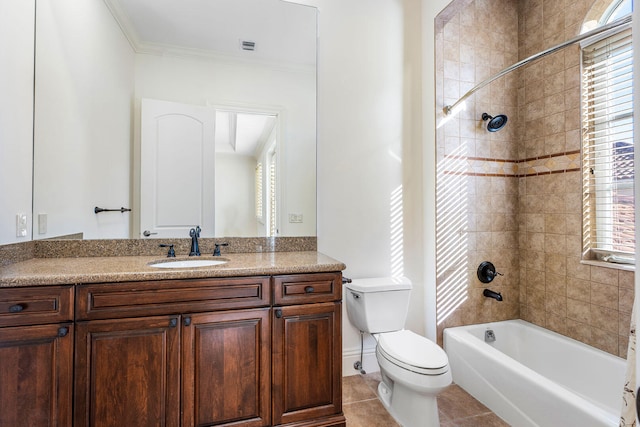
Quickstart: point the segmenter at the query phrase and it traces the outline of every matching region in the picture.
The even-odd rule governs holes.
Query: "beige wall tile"
[[[605,284],[618,286],[618,270],[613,268],[593,266],[591,268],[591,281]]]
[[[617,336],[618,331],[619,327],[618,322],[618,311],[614,309],[610,309],[603,307],[597,305],[591,304],[590,308],[591,314],[591,326],[607,331]]]
[[[618,352],[618,334],[612,334],[609,330],[605,330],[593,327],[591,329],[591,337],[590,344],[597,348],[601,349],[604,351],[614,354]]]
[[[634,290],[627,288],[619,288],[619,294],[618,309],[621,315],[623,314],[621,313],[630,314],[632,311],[634,299]]]
[[[591,339],[591,327],[587,324],[574,320],[570,318],[567,318],[567,336],[575,339],[585,343],[590,343]]]
[[[591,301],[591,283],[587,280],[583,280],[572,277],[567,277],[567,296],[573,299],[582,301],[587,303]]]
[[[456,274],[468,293],[468,299],[438,326],[439,335],[444,327],[514,318],[521,318],[619,355],[626,354],[627,332],[633,298],[634,272],[582,264],[582,171],[513,177],[470,176],[438,182],[438,198],[450,194],[464,207],[461,224],[466,228],[453,235],[462,236],[457,243],[464,248],[456,259],[438,250],[438,290],[451,283]],[[573,45],[509,74],[477,92],[467,103],[467,109],[437,130],[437,160],[440,167],[450,154],[524,162],[518,173],[532,173],[548,171],[567,161],[563,154],[581,149],[580,110],[580,47]],[[455,0],[443,15],[449,22],[437,22],[436,47],[437,103],[443,105],[456,101],[460,95],[501,69],[578,33],[582,21],[594,0],[529,0],[522,2],[507,0]],[[476,277],[477,264],[490,259],[504,275],[490,285],[503,293],[505,300],[500,303],[482,296],[483,285]],[[507,128],[497,133],[488,133],[480,117],[483,112],[509,115]],[[474,170],[480,172],[497,170],[492,162],[492,168]],[[439,215],[455,215],[460,213],[439,211]],[[462,276],[453,266],[463,268]],[[499,15],[490,12],[501,10]]]
[[[546,273],[546,279],[545,283],[546,287],[546,292],[561,296],[567,296],[567,292],[566,275],[558,275],[551,273]]]
[[[619,282],[620,289],[621,288],[629,289],[633,290],[635,285],[634,282],[634,272],[632,271],[622,271],[622,270],[618,272]]]
[[[580,258],[576,257],[567,257],[567,276],[585,280],[590,280],[591,276],[591,266],[580,262]]]
[[[590,304],[587,302],[569,298],[567,300],[567,316],[568,318],[585,325],[591,325],[591,315]]]
[[[615,310],[618,310],[619,300],[618,287],[595,282],[591,282],[590,287],[591,303],[600,306]]]

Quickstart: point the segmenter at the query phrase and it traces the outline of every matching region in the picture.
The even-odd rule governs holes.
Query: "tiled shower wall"
[[[519,72],[514,72],[496,81],[477,92],[456,115],[438,117],[437,140],[437,325],[439,341],[444,327],[519,318],[519,306],[518,203],[518,181],[513,176],[517,156]],[[518,60],[518,5],[511,0],[472,1],[459,0],[452,3],[436,22],[436,85],[437,111],[454,102],[476,84]],[[501,303],[481,296],[485,285],[476,278],[477,267],[483,261],[492,261],[502,275],[491,283],[490,289],[502,293],[504,299]],[[489,133],[480,117],[485,112],[491,115],[505,114],[509,117],[507,125],[501,132]]]
[[[572,46],[509,74],[476,93],[454,118],[438,117],[437,146],[438,169],[437,208],[437,253],[438,337],[445,327],[516,318],[524,319],[618,355],[625,356],[633,297],[634,272],[580,263],[582,240],[582,197],[580,151],[580,52],[578,46]],[[457,0],[439,17],[436,27],[437,101],[439,106],[450,105],[477,83],[515,62],[577,35],[585,16],[601,13],[607,2],[602,0],[565,1]],[[489,133],[480,118],[483,112],[509,115],[508,124],[501,132]],[[484,260],[492,261],[503,275],[487,285],[483,284],[476,277],[477,266]],[[501,292],[505,301],[499,302],[481,296],[485,287]],[[500,14],[487,14],[500,9]]]

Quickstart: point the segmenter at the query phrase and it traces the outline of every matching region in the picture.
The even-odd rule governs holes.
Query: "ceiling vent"
[[[254,51],[255,49],[255,42],[251,41],[241,40],[241,49],[243,50],[250,51]]]

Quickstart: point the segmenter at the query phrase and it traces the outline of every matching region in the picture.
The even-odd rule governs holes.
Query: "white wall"
[[[251,156],[244,156],[226,153],[216,153],[215,184],[215,236],[242,237],[248,237],[257,236],[257,222],[255,214],[255,203],[253,191],[238,192],[236,188],[255,188],[255,172],[256,160]]]
[[[344,262],[348,266],[343,275],[353,278],[384,276],[399,272],[393,264],[399,252],[394,247],[395,242],[392,195],[401,185],[403,189],[402,273],[412,280],[414,287],[407,327],[423,335],[431,328],[435,337],[435,325],[425,320],[425,307],[435,303],[432,296],[435,292],[435,170],[422,164],[435,164],[434,88],[433,51],[433,18],[448,2],[427,0],[355,0],[349,1],[325,0],[318,3],[320,10],[318,181],[318,250]],[[349,323],[344,312],[343,329],[344,375],[355,374],[351,366],[359,352],[359,334]],[[376,369],[373,354],[374,343],[369,339],[366,344],[365,370]],[[425,295],[430,298],[425,305]]]
[[[0,77],[0,149],[0,244],[27,241],[31,239],[32,134],[33,104],[33,76],[34,20],[35,0],[0,1],[0,63],[3,67]],[[16,237],[16,216],[19,212],[28,215],[28,226],[27,235],[23,237]]]
[[[106,7],[103,1],[50,0],[38,2],[37,19],[36,95],[35,106],[34,212],[48,214],[48,232],[44,235],[34,231],[34,238],[44,238],[84,231],[84,238],[117,237],[129,237],[130,215],[118,213],[93,214],[93,207],[117,208],[130,206],[130,177],[131,105],[133,97],[133,51]]]

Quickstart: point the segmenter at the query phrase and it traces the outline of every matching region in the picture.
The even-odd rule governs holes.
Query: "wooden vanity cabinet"
[[[273,380],[273,425],[285,424],[292,426],[345,426],[345,420],[342,414],[341,369],[341,314],[342,276],[338,273],[317,273],[313,274],[278,276],[273,277],[273,288],[274,296],[272,341],[273,345],[272,374]],[[308,420],[317,420],[317,424],[308,424]]]
[[[270,425],[270,302],[268,277],[249,277],[245,278],[180,280],[77,286],[77,334],[76,349],[75,408],[75,425],[96,427],[147,426],[234,426],[261,427]]]
[[[0,289],[0,426],[38,427],[42,426],[57,427],[66,427],[72,425],[73,347],[74,328],[73,323],[73,287],[69,286]]]
[[[0,426],[153,427],[263,427],[279,425],[290,427],[345,427],[341,401],[341,272],[271,276],[169,280],[0,289]]]

